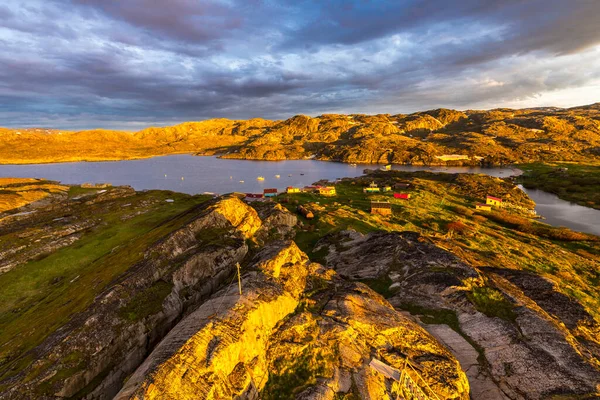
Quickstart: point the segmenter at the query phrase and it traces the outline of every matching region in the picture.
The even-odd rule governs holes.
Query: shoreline
[[[269,162],[298,161],[310,161],[335,162],[345,164],[384,165],[412,166],[417,167],[441,167],[454,168],[458,167],[473,168],[518,168],[519,163],[484,165],[480,163],[469,163],[465,164],[461,163],[449,163],[445,162],[425,164],[426,163],[397,163],[391,162],[383,163],[379,162],[357,161],[347,161],[330,159],[308,158],[289,158],[273,160],[267,159],[235,157],[222,157],[228,154],[220,154],[216,153],[212,154],[203,154],[186,151],[184,152],[177,152],[120,158],[105,158],[91,159],[87,158],[68,160],[42,161],[31,160],[19,161],[10,161],[0,160],[0,166],[13,166],[34,165],[57,164],[83,163],[100,162],[109,162],[130,161],[146,159],[179,155],[188,155],[200,157],[213,157],[224,160],[252,161]],[[568,161],[551,161],[563,163]],[[536,161],[536,163],[544,163],[544,161]]]

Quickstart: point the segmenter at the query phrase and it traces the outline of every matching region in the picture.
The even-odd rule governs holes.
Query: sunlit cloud
[[[6,0],[0,8],[0,126],[50,126],[66,130],[100,127],[131,129],[218,117],[239,119],[257,117],[283,119],[299,113],[314,115],[329,112],[362,113],[404,113],[440,107],[464,109],[504,107],[571,106],[600,101],[598,87],[600,76],[600,30],[595,28],[600,1],[565,2],[561,0],[491,1],[410,0],[405,2],[361,1],[205,1],[177,0],[169,3],[144,0],[117,2],[70,0]]]

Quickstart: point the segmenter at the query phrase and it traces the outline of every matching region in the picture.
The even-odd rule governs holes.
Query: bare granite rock
[[[594,396],[600,387],[600,365],[598,357],[600,345],[599,325],[577,301],[559,292],[556,284],[543,277],[527,272],[497,268],[474,268],[450,253],[421,238],[418,234],[409,232],[377,232],[364,235],[349,230],[320,240],[316,248],[328,247],[327,265],[333,267],[340,275],[350,279],[373,280],[387,287],[390,303],[396,307],[427,315],[455,315],[455,329],[479,347],[486,361],[480,367],[496,384],[509,399],[544,399],[553,395],[576,396]],[[479,311],[468,295],[473,289],[483,287],[499,295],[503,302],[501,306],[510,308],[510,312],[487,315]]]
[[[311,263],[293,242],[274,242],[261,250],[242,276],[243,295],[239,295],[237,286],[233,285],[215,294],[178,324],[155,349],[127,382],[115,399],[253,399],[287,398],[306,399],[333,399],[335,395],[353,394],[365,399],[391,399],[391,381],[369,368],[369,362],[375,357],[401,369],[407,357],[422,371],[422,376],[439,395],[447,399],[468,399],[469,386],[466,377],[451,354],[423,329],[396,311],[380,296],[364,285],[345,282],[318,264]],[[301,392],[286,392],[294,388],[284,383],[289,375],[304,377],[307,373],[314,374]]]

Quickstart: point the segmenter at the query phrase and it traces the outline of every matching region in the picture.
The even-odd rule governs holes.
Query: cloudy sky
[[[296,114],[349,113],[404,113],[441,107],[462,109],[478,108],[581,105],[600,101],[600,0],[354,0],[119,0],[3,0],[0,4],[0,126],[44,126],[65,129],[81,129],[99,127],[136,130],[149,125],[163,125],[219,117],[242,119],[257,117],[284,119]]]

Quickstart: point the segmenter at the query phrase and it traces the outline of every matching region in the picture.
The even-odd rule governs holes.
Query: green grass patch
[[[103,189],[93,188],[84,188],[80,186],[70,186],[69,189],[68,194],[69,198],[73,198],[90,194],[96,193],[100,190],[102,190]],[[109,188],[105,190],[110,190],[110,188]]]
[[[305,389],[316,384],[317,378],[330,375],[332,371],[330,367],[330,360],[322,354],[322,352],[312,346],[308,346],[301,354],[292,359],[282,358],[275,361],[274,370],[279,372],[270,372],[268,380],[261,394],[260,398],[266,400],[284,400],[291,399]]]
[[[556,163],[550,164],[535,163],[521,165],[518,167],[526,172],[518,178],[525,187],[538,189],[555,194],[562,199],[576,203],[585,206],[600,209],[600,171],[600,165],[590,165],[570,163]]]
[[[162,305],[165,299],[171,292],[173,285],[164,281],[158,281],[144,291],[137,294],[130,300],[126,306],[122,307],[119,311],[119,316],[129,321],[134,322],[141,320],[162,310]]]
[[[389,289],[393,282],[387,275],[379,278],[373,279],[365,279],[360,281],[367,285],[373,290],[384,297],[384,298],[388,298],[392,296],[393,292]]]
[[[509,321],[513,321],[516,319],[516,315],[513,304],[507,300],[501,292],[493,288],[487,287],[474,287],[471,292],[467,292],[467,296],[476,308],[476,309],[489,317],[497,317]]]

